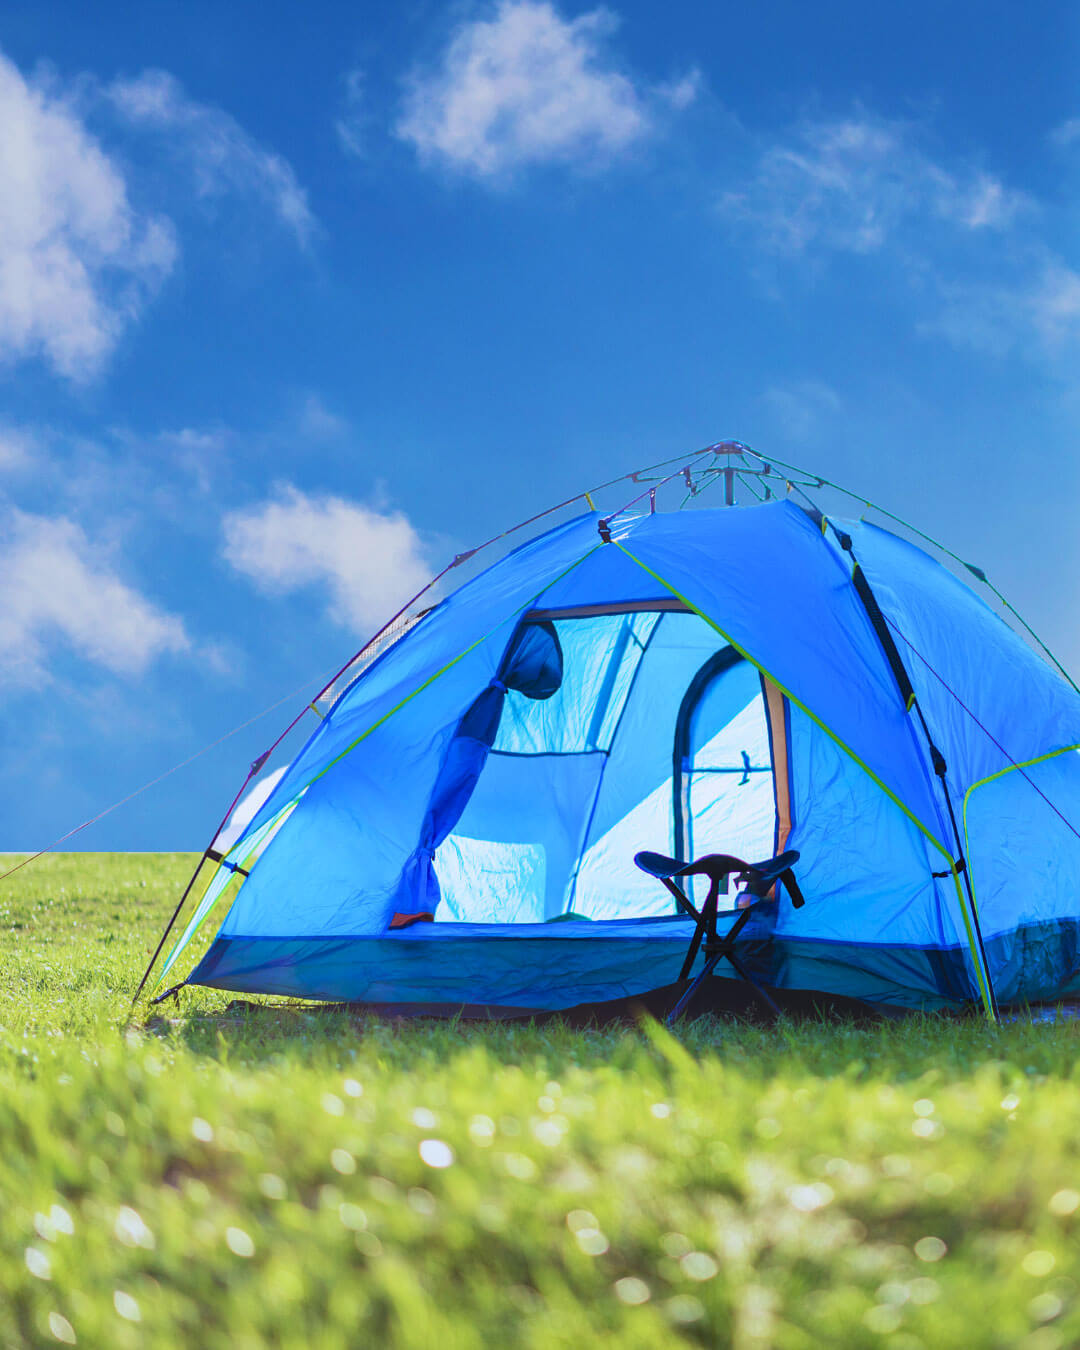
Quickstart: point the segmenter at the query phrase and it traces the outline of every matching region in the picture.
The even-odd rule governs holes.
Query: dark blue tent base
[[[635,996],[578,1005],[558,1010],[443,1003],[412,1003],[392,1004],[355,1002],[318,1005],[320,1011],[409,1020],[431,1019],[476,1022],[528,1022],[540,1025],[554,1022],[577,1029],[613,1024],[635,1024],[647,1016],[664,1022],[690,986],[690,980],[673,983]],[[778,1014],[786,1018],[867,1025],[910,1015],[910,1010],[866,1003],[857,999],[810,990],[766,989],[775,1006],[771,1006],[753,984],[728,978],[705,980],[682,1014],[689,1021],[705,1015],[727,1016],[763,1026],[776,1022]],[[228,1005],[228,1011],[255,1011],[266,1007],[237,999]]]
[[[771,1006],[754,985],[734,978],[706,979],[686,1007],[681,1017],[689,1021],[708,1014],[733,1017],[756,1024],[768,1025],[776,1022],[778,1014],[795,1020],[842,1021],[862,1026],[908,1015],[907,1010],[869,1004],[857,999],[810,990],[765,989],[775,1006]],[[690,981],[681,981],[631,997],[577,1005],[557,1011],[529,1009],[487,1009],[473,1005],[457,1008],[435,1005],[344,1005],[355,1011],[410,1018],[454,1016],[469,1020],[529,1021],[539,1024],[554,1022],[580,1028],[616,1023],[633,1024],[647,1016],[664,1022],[690,986]]]
[[[551,1011],[639,996],[676,980],[694,929],[693,921],[675,916],[644,919],[531,925],[420,924],[383,936],[325,938],[217,937],[187,982],[233,991],[380,1006],[476,1006]],[[924,1010],[961,1009],[977,1003],[967,953],[962,949],[857,944],[772,937],[748,926],[737,952],[751,977],[771,989],[776,985],[790,992],[812,990],[869,1004]],[[986,942],[1001,1007],[1076,998],[1079,926],[1061,921],[1029,925]],[[738,984],[717,974],[713,984]]]

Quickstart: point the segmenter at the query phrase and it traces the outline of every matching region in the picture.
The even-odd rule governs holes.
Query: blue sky
[[[882,7],[835,3],[549,5],[544,3],[273,6],[268,4],[87,6],[9,0],[0,14],[0,849],[36,848],[301,685],[309,695],[445,558],[550,502],[620,472],[730,436],[856,487],[980,563],[1074,670],[1079,667],[1080,11],[1068,4],[942,3]],[[305,700],[303,695],[77,838],[82,848],[200,848],[252,759]]]

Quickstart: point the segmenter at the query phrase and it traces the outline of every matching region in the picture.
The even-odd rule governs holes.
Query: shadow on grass
[[[496,1021],[456,1017],[402,1017],[340,1005],[262,1004],[243,1002],[219,1010],[193,1011],[187,1015],[156,1015],[146,1019],[146,1033],[171,1041],[197,1054],[223,1062],[277,1062],[284,1058],[299,1061],[327,1054],[340,1061],[362,1049],[366,1059],[374,1055],[389,1067],[445,1061],[478,1048],[501,1063],[545,1062],[552,1057],[594,1068],[639,1052],[649,1041],[637,1022],[588,1027],[572,1027],[560,1019]],[[735,1028],[730,1022],[708,1038],[714,1046]]]

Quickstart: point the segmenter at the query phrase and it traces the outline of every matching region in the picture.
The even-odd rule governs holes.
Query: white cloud
[[[501,0],[491,18],[463,23],[455,32],[435,69],[415,72],[410,80],[396,135],[412,144],[423,159],[488,180],[506,175],[523,166],[556,162],[586,166],[610,159],[647,135],[655,124],[649,102],[654,94],[617,69],[604,50],[604,40],[617,23],[611,12],[600,8],[568,21],[546,0]],[[698,92],[694,75],[660,93],[674,107],[684,107]]]
[[[785,140],[766,147],[760,155],[753,178],[741,191],[727,193],[721,202],[724,213],[751,226],[763,243],[777,252],[800,253],[813,247],[844,252],[869,253],[879,250],[905,227],[947,222],[963,230],[1004,229],[1031,203],[986,172],[948,169],[919,149],[913,127],[860,114],[849,119],[806,121]]]
[[[45,80],[27,81],[10,61],[0,56],[0,360],[42,355],[59,374],[80,382],[98,372],[126,327],[174,264],[176,248],[170,223],[163,218],[138,214],[131,206],[122,173],[87,130],[70,103]]]
[[[219,428],[211,430],[187,427],[174,431],[161,431],[154,437],[158,444],[181,455],[215,455],[224,452],[227,440],[226,433]]]
[[[0,361],[42,357],[58,374],[80,383],[97,376],[122,335],[172,269],[178,252],[174,228],[166,217],[134,209],[127,174],[86,125],[85,115],[109,115],[98,129],[117,131],[117,114],[131,127],[161,132],[190,165],[197,195],[213,198],[232,191],[265,201],[302,245],[307,243],[316,227],[305,196],[289,163],[253,140],[227,112],[191,101],[173,76],[158,70],[103,88],[87,76],[66,87],[47,73],[28,78],[0,53]]]
[[[148,70],[133,78],[114,81],[105,92],[117,110],[133,125],[166,134],[174,150],[190,162],[198,194],[206,199],[234,192],[262,198],[305,247],[317,227],[306,197],[290,164],[283,157],[256,142],[227,111],[190,99],[180,82],[165,70]]]
[[[49,653],[58,639],[82,657],[119,675],[140,676],[160,654],[189,652],[191,644],[181,620],[162,611],[118,576],[106,551],[94,546],[80,527],[70,520],[10,511],[3,545],[0,549],[0,678],[15,685],[48,681]]]
[[[330,614],[339,622],[363,634],[380,625],[431,578],[422,541],[407,518],[399,512],[383,512],[333,496],[310,496],[287,485],[278,499],[227,515],[223,521],[226,559],[265,591],[280,594],[311,586],[325,587]]]
[[[155,466],[155,477],[160,483],[166,478],[165,465],[174,467],[191,479],[201,494],[206,495],[211,492],[217,471],[226,459],[231,434],[221,427],[209,429],[185,427],[172,431],[161,431],[140,446],[138,438],[134,438],[120,430],[113,430],[114,439],[133,447],[137,455],[144,456],[147,449],[165,453]]]
[[[926,153],[918,126],[879,118],[861,109],[845,120],[806,120],[784,137],[760,149],[753,175],[740,191],[727,193],[721,204],[728,222],[749,229],[755,245],[770,254],[798,261],[803,272],[820,254],[878,256],[892,281],[906,288],[924,309],[916,330],[998,357],[1015,350],[1042,361],[1071,356],[1080,334],[1080,276],[1046,246],[1039,228],[1048,209],[982,169]],[[765,397],[793,431],[825,411],[791,389],[772,391]],[[1064,144],[1073,134],[1068,122],[1054,136]]]

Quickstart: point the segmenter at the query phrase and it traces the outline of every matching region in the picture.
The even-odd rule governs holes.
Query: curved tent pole
[[[680,703],[676,717],[672,756],[673,856],[691,860],[690,833],[691,813],[689,807],[691,773],[682,766],[691,758],[692,720],[698,707],[713,683],[743,659],[733,647],[727,646],[711,654],[693,675]]]
[[[141,994],[188,897],[189,896],[206,861],[211,858],[213,851],[213,844],[224,827],[248,784],[263,766],[270,752],[266,752],[252,763],[244,780],[215,831],[211,842],[203,852],[165,928],[132,999],[132,1007],[137,1002]]]

